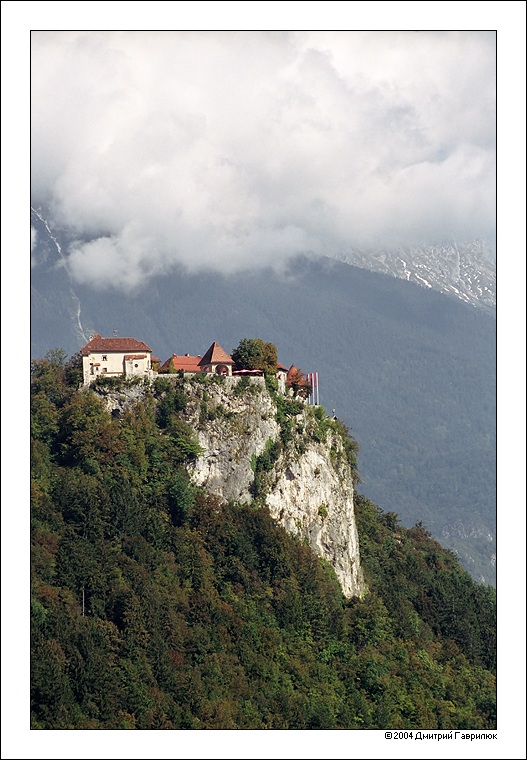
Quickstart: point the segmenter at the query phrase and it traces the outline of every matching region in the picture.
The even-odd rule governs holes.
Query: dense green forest
[[[356,500],[361,557],[368,588],[363,599],[345,600],[333,570],[315,557],[311,549],[277,526],[264,506],[224,504],[191,484],[184,465],[200,452],[194,432],[179,416],[187,401],[183,393],[162,394],[154,382],[140,402],[118,415],[109,414],[96,390],[79,391],[79,361],[56,350],[32,364],[31,726],[35,729],[273,729],[496,728],[495,591],[476,583],[448,550],[442,548],[420,523],[404,529],[395,513],[384,512],[361,495]]]

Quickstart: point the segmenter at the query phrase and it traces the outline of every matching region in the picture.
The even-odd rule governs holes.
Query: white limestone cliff
[[[281,443],[276,404],[262,380],[254,377],[241,393],[235,378],[224,378],[221,383],[202,384],[191,382],[184,384],[188,400],[185,417],[197,432],[203,453],[189,469],[194,482],[224,499],[246,503],[254,497],[255,464],[270,445],[277,457],[269,469],[261,473],[263,487],[257,497],[267,504],[271,514],[286,530],[304,539],[316,553],[333,567],[346,597],[361,596],[364,591],[354,507],[354,481],[352,469],[345,455],[342,435],[329,423],[321,441],[318,423],[311,408],[301,403],[299,415],[289,416],[295,430],[285,444]]]

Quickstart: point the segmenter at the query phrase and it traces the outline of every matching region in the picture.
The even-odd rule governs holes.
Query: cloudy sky
[[[77,280],[99,286],[133,287],[146,275],[168,271],[176,261],[193,271],[207,266],[227,272],[258,265],[279,265],[300,251],[342,256],[351,248],[368,249],[495,237],[495,32],[449,31],[296,32],[44,31],[31,34],[32,205],[43,210],[53,227],[67,229],[76,240],[67,252],[71,273]]]

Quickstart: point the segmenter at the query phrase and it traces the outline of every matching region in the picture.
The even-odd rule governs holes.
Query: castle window
[[[102,361],[107,361],[107,355],[103,355],[102,357]]]

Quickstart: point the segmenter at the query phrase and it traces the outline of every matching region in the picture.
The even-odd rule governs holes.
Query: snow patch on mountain
[[[496,257],[492,246],[485,240],[477,240],[469,243],[415,246],[405,250],[383,250],[379,252],[365,252],[353,249],[346,254],[337,257],[345,263],[392,276],[453,296],[469,304],[493,312],[496,307]]]

